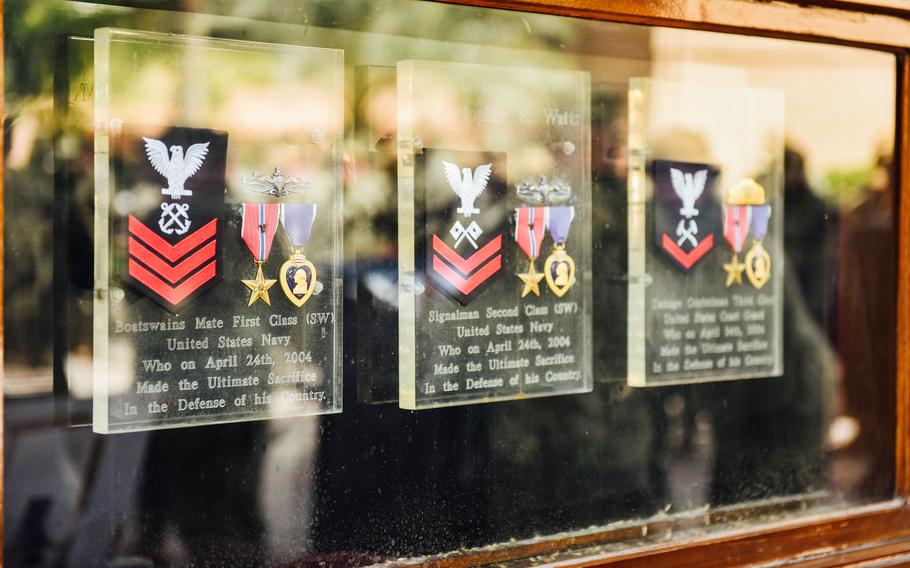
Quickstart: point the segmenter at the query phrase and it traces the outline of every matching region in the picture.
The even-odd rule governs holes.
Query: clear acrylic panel
[[[338,50],[271,45],[99,28],[95,34],[95,197],[94,430],[108,432],[338,412],[342,409],[341,380],[341,144],[343,133],[343,53]],[[227,132],[221,129],[237,115],[244,118]]]
[[[163,0],[157,3],[5,0],[4,282],[4,564],[12,567],[42,565],[353,565],[427,562],[551,539],[646,536],[607,545],[612,549],[680,541],[894,498],[897,190],[894,164],[895,54],[846,47],[406,0],[313,0],[303,3]],[[635,235],[648,258],[652,289],[689,278],[657,241],[654,201],[644,201],[644,229],[629,226],[629,91],[644,78],[680,89],[778,92],[783,100],[783,175],[763,246],[782,285],[782,375],[637,388],[627,385],[630,238]],[[146,323],[177,321],[205,304],[213,309],[202,315],[327,314],[328,290],[312,296],[298,309],[277,282],[269,291],[271,304],[247,305],[257,266],[241,238],[240,203],[308,204],[318,200],[317,215],[304,253],[327,290],[335,283],[334,349],[336,391],[346,401],[341,413],[217,424],[195,415],[197,427],[100,434],[91,429],[94,308],[137,311]],[[591,391],[585,393],[411,410],[399,408],[398,254],[420,256],[399,248],[399,232],[416,223],[414,211],[399,225],[399,191],[426,187],[444,206],[462,207],[441,169],[420,165],[432,159],[505,167],[475,202],[479,215],[452,217],[428,231],[454,248],[453,222],[492,232],[483,213],[507,220],[503,234],[509,271],[465,306],[427,282],[424,294],[433,294],[448,312],[473,311],[475,304],[554,305],[588,293],[581,265],[589,262]],[[523,207],[514,190],[529,174],[503,140],[517,132],[539,151],[530,165],[570,159],[549,135],[513,123],[464,131],[448,117],[477,78],[425,99],[444,127],[421,133],[420,153],[398,139],[399,62],[437,62],[440,85],[465,63],[495,70],[482,78],[511,104],[508,88],[536,79],[543,94],[556,74],[577,86],[567,99],[582,101],[584,82],[590,83],[590,166],[590,210],[577,203],[565,251],[576,261],[576,283],[558,300],[547,285],[521,298],[529,262],[508,225],[509,209]],[[124,213],[112,199],[105,257],[113,272],[100,284],[93,276],[96,135],[119,150],[97,166],[130,178],[99,189],[140,194],[160,211],[143,223],[157,228],[166,180],[151,167],[141,135],[187,150],[203,134],[221,140],[225,133],[222,280],[175,315],[113,273],[128,267],[128,228],[112,226]],[[677,231],[684,204],[672,189],[671,162],[684,176],[707,169],[721,220],[724,192],[741,177],[752,177],[771,194],[757,146],[770,150],[769,140],[750,136],[743,148],[757,164],[735,174],[738,146],[723,145],[697,155],[662,151],[649,134],[644,186],[664,183],[666,232],[685,253],[690,247]],[[119,138],[93,129],[96,79],[103,73],[122,107]],[[125,40],[119,81],[94,63],[94,31],[112,28],[164,33],[111,33]],[[109,386],[139,378],[136,354],[156,332],[131,332],[132,349],[107,352]],[[726,292],[727,240],[720,237],[691,273]],[[312,188],[276,198],[246,188],[268,189],[276,165],[286,175],[311,180]],[[213,344],[221,334],[262,342],[261,327],[196,329],[195,315],[185,335]],[[292,254],[280,222],[263,277],[273,279]],[[660,123],[684,119],[677,96],[649,108]],[[316,145],[311,121],[327,116],[341,120]],[[698,234],[683,226],[698,242],[711,211],[696,200]],[[96,287],[124,291],[122,302],[95,300]],[[535,267],[541,272],[554,247],[547,231]],[[756,291],[743,272],[743,294],[767,294],[772,280]],[[690,115],[695,127],[710,136],[720,127]],[[505,186],[507,201],[492,208],[485,200]],[[196,194],[205,166],[184,184]],[[399,186],[399,160],[414,157]],[[590,259],[578,233],[589,229]],[[129,392],[130,403],[159,396]],[[201,389],[211,371],[196,367]],[[748,236],[738,261],[753,248]],[[258,347],[270,355],[287,349]]]
[[[783,284],[786,270],[783,252],[784,104],[782,92],[702,82],[680,82],[633,78],[629,88],[629,147],[628,202],[629,214],[628,383],[636,386],[780,376],[783,370]]]
[[[399,400],[401,407],[413,409],[446,405],[585,392],[592,389],[591,352],[590,140],[589,118],[590,84],[587,72],[413,60],[398,62],[397,86],[399,215]]]

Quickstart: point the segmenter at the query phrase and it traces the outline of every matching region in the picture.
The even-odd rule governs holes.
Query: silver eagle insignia
[[[492,173],[492,163],[481,165],[474,169],[468,168],[459,168],[456,164],[442,160],[447,181],[450,187],[461,200],[461,206],[457,208],[456,212],[467,218],[480,213],[479,209],[474,206],[474,201],[486,188]]]
[[[695,203],[702,194],[705,188],[708,173],[708,169],[702,169],[693,173],[683,173],[680,169],[670,168],[671,183],[674,191],[682,203],[682,208],[678,211],[683,218],[679,222],[676,229],[676,235],[678,236],[677,245],[681,245],[686,241],[690,242],[693,247],[699,245],[695,236],[698,232],[698,227],[694,217],[699,216],[699,210],[695,208]]]
[[[160,140],[143,137],[147,157],[154,170],[167,179],[168,187],[160,189],[163,194],[175,199],[179,199],[184,196],[192,195],[192,191],[184,188],[185,181],[200,170],[208,152],[209,142],[192,144],[185,152],[182,146],[173,145],[169,148]]]

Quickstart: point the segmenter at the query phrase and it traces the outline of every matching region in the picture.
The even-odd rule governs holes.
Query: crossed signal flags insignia
[[[218,219],[213,219],[194,232],[172,244],[130,214],[128,221],[128,275],[151,292],[150,296],[171,311],[177,311],[192,294],[218,276],[217,261],[218,249],[217,245]]]

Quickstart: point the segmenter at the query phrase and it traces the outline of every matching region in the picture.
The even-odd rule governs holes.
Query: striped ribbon
[[[531,259],[535,259],[539,256],[540,250],[540,246],[544,237],[549,215],[549,210],[545,207],[523,207],[515,209],[516,215],[516,234],[515,239],[522,251]]]
[[[736,254],[740,253],[748,235],[749,231],[751,216],[751,207],[743,205],[726,205],[724,208],[724,219],[723,226],[725,238]]]
[[[274,237],[277,230],[280,210],[279,203],[243,203],[241,232],[243,241],[257,262],[265,262],[268,258]]]

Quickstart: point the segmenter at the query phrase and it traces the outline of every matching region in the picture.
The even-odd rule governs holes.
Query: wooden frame
[[[1,136],[0,141],[0,290],[4,290],[5,266],[5,229],[4,225],[5,209],[2,205],[4,201],[4,178],[5,136]],[[4,444],[5,438],[4,402],[5,397],[0,396],[0,479],[5,480]],[[0,483],[0,566],[3,566],[5,546],[5,530],[3,510],[5,483]],[[4,385],[5,360],[4,341],[4,318],[0,317],[0,361],[4,362],[0,367],[0,392]],[[4,20],[3,16],[4,0],[0,0],[0,37],[5,37]],[[0,79],[4,79],[4,71],[5,53],[2,45],[0,45]],[[1,115],[5,104],[5,89],[0,94],[0,113]],[[0,293],[0,314],[4,313],[5,294]]]
[[[898,196],[897,321],[895,490],[897,497],[891,501],[790,520],[756,524],[747,528],[699,535],[689,539],[677,537],[668,543],[629,540],[650,533],[665,537],[687,527],[685,514],[671,521],[635,523],[608,531],[580,533],[431,559],[430,565],[447,567],[497,563],[513,566],[548,564],[563,566],[723,566],[785,562],[807,566],[872,565],[910,565],[910,352],[910,174],[910,0],[821,0],[816,2],[735,0],[659,0],[647,2],[632,0],[438,0],[449,3],[544,13],[601,20],[783,38],[870,48],[895,53],[898,58],[895,153]],[[703,528],[713,519],[705,519]]]
[[[910,3],[905,0],[874,0],[870,2],[816,2],[736,0],[655,0],[644,2],[633,0],[437,0],[448,3],[460,4],[553,14],[619,22],[795,39],[864,47],[900,52],[907,50],[910,36]],[[891,5],[901,4],[905,6],[903,12],[884,9],[885,4]]]

